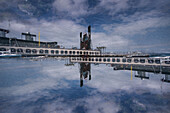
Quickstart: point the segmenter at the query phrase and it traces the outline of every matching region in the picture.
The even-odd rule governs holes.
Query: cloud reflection
[[[0,101],[1,106],[0,108],[3,113],[14,113],[23,112],[32,113],[37,112],[52,113],[58,112],[63,113],[73,113],[78,112],[85,113],[83,112],[92,113],[105,113],[128,112],[130,113],[135,112],[168,112],[169,90],[170,86],[166,83],[161,83],[160,78],[162,77],[159,75],[151,74],[149,80],[141,80],[138,78],[133,78],[133,80],[130,80],[130,71],[114,71],[113,68],[103,65],[95,66],[97,65],[91,65],[91,71],[92,77],[90,81],[88,79],[85,83],[83,87],[79,87],[80,79],[79,67],[77,63],[76,65],[68,67],[64,66],[64,61],[47,60],[42,62],[38,61],[34,64],[41,64],[41,67],[38,65],[31,68],[35,70],[30,74],[26,74],[26,76],[30,76],[29,78],[25,78],[22,84],[13,85],[13,86],[0,87],[1,90],[0,95],[1,103]],[[25,68],[31,67],[27,66],[33,64],[28,61],[21,61],[26,64]],[[13,75],[12,73],[11,76],[20,77],[24,76],[18,76],[18,71],[13,71]],[[20,73],[26,73],[30,70],[24,70],[22,69]],[[1,74],[8,74],[7,70],[5,72]],[[18,67],[21,62],[18,60]],[[156,109],[159,108],[159,110]]]

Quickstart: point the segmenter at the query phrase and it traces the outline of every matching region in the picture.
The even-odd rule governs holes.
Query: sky
[[[111,52],[126,52],[131,51],[154,52],[170,52],[170,7],[170,0],[0,0],[0,28],[10,29],[10,33],[6,36],[21,38],[21,32],[30,32],[38,36],[38,32],[40,32],[41,40],[44,41],[57,41],[59,45],[61,45],[67,48],[75,47],[79,47],[79,33],[81,32],[85,33],[89,24],[92,28],[92,48],[94,49],[99,46],[106,46],[106,51]]]

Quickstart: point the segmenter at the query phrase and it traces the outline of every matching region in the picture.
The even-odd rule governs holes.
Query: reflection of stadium
[[[142,71],[137,71],[137,75],[136,73],[135,77],[140,78],[142,79],[140,80],[149,79],[149,76],[146,75],[146,72]]]
[[[170,83],[170,75],[166,74],[165,73],[164,78],[161,79],[163,80],[161,81],[166,82]]]

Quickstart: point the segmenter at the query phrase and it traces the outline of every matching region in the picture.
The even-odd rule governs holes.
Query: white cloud
[[[129,71],[124,71],[126,70],[120,71],[115,71],[113,72],[112,68],[109,68],[104,65],[100,65],[100,67],[92,66],[93,69],[92,74],[92,80],[87,82],[88,83],[84,85],[86,85],[93,88],[97,89],[100,92],[110,93],[114,92],[118,92],[121,90],[125,91],[130,93],[136,91],[134,92],[139,93],[141,94],[148,91],[154,93],[161,93],[160,90],[161,85],[162,84],[158,84],[161,83],[160,79],[162,77],[159,75],[155,75],[150,73],[146,73],[146,75],[150,75],[150,80],[140,80],[140,78],[138,78],[134,77],[134,73],[133,72],[133,77],[131,81],[131,72]],[[162,86],[162,87],[166,88],[161,91],[166,92],[167,92],[169,87],[165,84],[167,86]],[[157,79],[153,80],[152,80],[152,76],[153,76]],[[103,71],[103,70],[108,73],[106,74],[104,74]],[[156,80],[160,80],[159,81],[159,82]],[[143,85],[144,84],[146,85]]]
[[[8,36],[12,37],[16,37],[14,36],[20,37],[20,33],[23,32],[30,32],[36,34],[37,34],[37,38],[38,36],[38,32],[40,32],[41,40],[44,41],[56,41],[60,44],[66,47],[70,47],[74,46],[79,47],[79,33],[86,30],[87,28],[78,24],[73,21],[67,20],[60,20],[54,21],[48,22],[50,21],[42,20],[38,21],[37,19],[31,19],[27,22],[31,24],[26,24],[15,21],[11,21],[10,31],[11,31],[10,35]],[[121,36],[112,34],[108,34],[101,32],[92,32],[92,40],[93,46],[94,48],[100,45],[97,44],[100,44],[101,46],[105,46],[111,49],[112,48],[121,48],[127,46],[129,42],[127,39]],[[8,25],[8,22],[6,21],[2,23],[0,23],[1,26],[4,26]]]
[[[74,16],[76,17],[84,15],[85,15],[88,13],[87,9],[88,11],[88,5],[86,0],[55,0],[54,4],[53,2],[53,7],[58,11],[56,12],[61,12],[66,14],[67,15],[74,17]]]
[[[127,2],[129,1],[127,0],[101,0],[98,6],[99,7],[101,7],[107,10],[109,10],[109,14],[113,16],[117,13],[125,10],[129,8],[129,6]]]
[[[66,47],[76,46],[79,47],[79,33],[85,29],[84,27],[80,25],[75,23],[75,22],[68,20],[61,20],[53,21],[49,22],[45,20],[41,20],[39,21],[36,19],[31,19],[27,22],[29,23],[23,23],[15,21],[11,21],[10,24],[10,29],[11,33],[8,35],[11,37],[15,37],[20,38],[21,31],[22,32],[30,32],[36,34],[38,38],[38,32],[40,32],[41,40],[44,41],[56,41],[60,44],[61,44]],[[0,26],[4,26],[4,28],[9,28],[7,27],[8,23],[9,22],[5,21],[1,23],[0,22]]]
[[[92,42],[94,47],[102,46],[106,46],[107,48],[111,50],[111,49],[115,48],[119,49],[118,48],[120,49],[127,46],[128,45],[130,41],[123,37],[119,35],[115,35],[111,33],[109,34],[98,32],[94,33],[92,33]]]
[[[109,100],[105,99],[108,98],[104,96],[104,97],[100,95],[96,94],[94,95],[96,96],[90,96],[90,97],[85,99],[86,104],[87,102],[88,113],[117,113],[119,110],[120,109],[118,105],[116,105],[115,100],[111,99],[113,100]]]
[[[161,18],[153,18],[141,19],[139,20],[126,23],[117,24],[107,25],[103,25],[103,29],[109,32],[113,32],[114,34],[128,36],[132,36],[136,34],[145,34],[149,32],[149,31],[147,30],[152,29],[163,27],[168,27],[166,26],[170,25],[170,18],[163,18],[159,17]]]

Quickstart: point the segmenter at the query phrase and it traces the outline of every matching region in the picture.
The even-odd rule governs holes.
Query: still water
[[[71,66],[65,66],[66,61],[50,58],[42,60],[34,61],[27,59],[19,58],[21,59],[0,59],[0,113],[136,113],[140,112],[159,113],[166,113],[170,112],[170,84],[160,80],[165,76],[161,74],[146,73],[149,79],[140,80],[140,78],[134,77],[135,72],[133,72],[133,77],[131,81],[131,71],[125,70],[114,71],[112,67],[103,64],[99,65],[91,64],[91,80],[89,80],[89,77],[85,77],[81,75],[81,68],[79,63],[75,64]],[[81,83],[83,80],[83,85]]]

